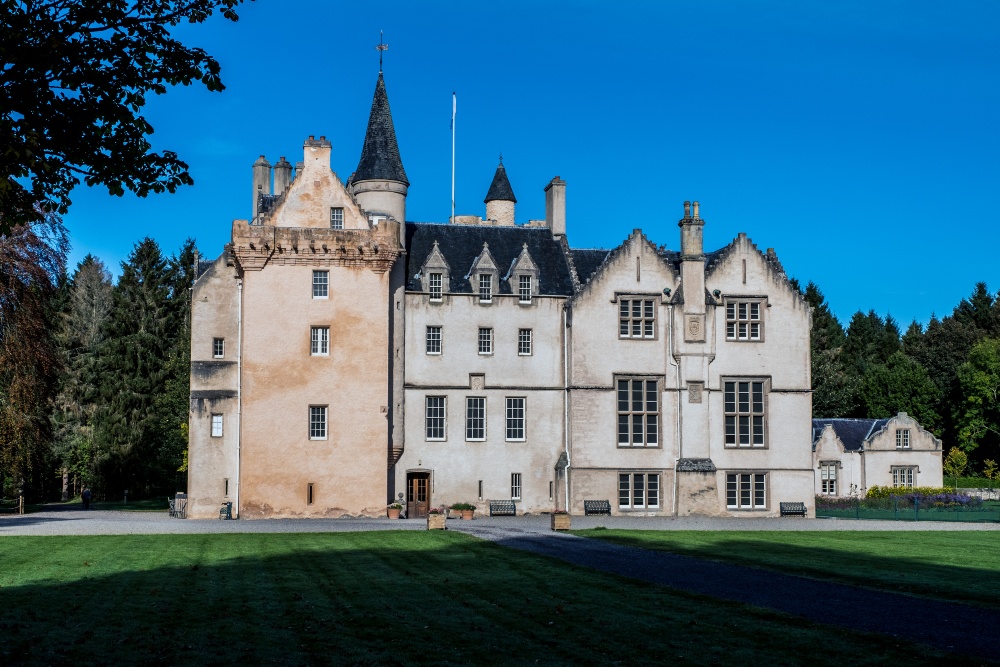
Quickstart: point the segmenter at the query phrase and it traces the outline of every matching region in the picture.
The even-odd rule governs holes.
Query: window
[[[446,428],[446,397],[442,396],[429,396],[425,398],[425,432],[427,440],[441,441],[445,440]]]
[[[900,429],[896,431],[896,449],[910,449],[910,433],[909,429]]]
[[[659,393],[658,380],[632,379],[617,379],[618,447],[629,447],[657,446],[658,442]]]
[[[328,406],[309,406],[309,436],[311,440],[323,440],[327,439],[327,424]]]
[[[506,400],[506,441],[521,441],[525,440],[525,397],[519,397],[513,398],[509,397]]]
[[[914,488],[915,468],[913,467],[892,467],[893,487]]]
[[[725,439],[725,445],[736,447],[765,447],[765,411],[764,396],[765,382],[761,380],[745,380],[741,381],[724,381]]]
[[[511,473],[511,500],[521,500],[521,473]]]
[[[344,229],[344,209],[341,207],[333,207],[331,210],[331,216],[330,225],[331,229],[338,230]]]
[[[727,509],[754,510],[766,509],[766,473],[729,473],[727,477]]]
[[[478,483],[478,499],[481,500],[483,499],[483,480],[479,480]]]
[[[481,441],[486,439],[486,397],[467,397],[466,402],[466,441]]]
[[[428,326],[426,329],[426,354],[433,355],[440,355],[442,351],[442,326]]]
[[[219,359],[224,358],[225,347],[223,338],[213,338],[213,358]]]
[[[820,467],[821,489],[821,493],[825,495],[837,495],[837,463],[821,463]]]
[[[329,294],[329,271],[321,270],[313,270],[312,296],[314,299],[321,298],[328,298]]]
[[[651,339],[655,337],[655,311],[653,299],[626,299],[620,299],[619,308],[619,338]]]
[[[493,354],[493,328],[478,328],[478,350],[480,355],[488,355]]]
[[[492,275],[488,273],[481,273],[479,276],[479,295],[480,303],[488,303],[492,301],[492,295],[493,291],[492,282]]]
[[[523,356],[528,356],[532,355],[532,329],[519,329],[518,336],[518,355]]]
[[[623,509],[652,509],[659,508],[660,504],[659,499],[660,475],[655,473],[619,473],[619,507]]]
[[[734,341],[762,341],[761,300],[754,301],[728,301],[726,306],[727,324],[727,340]]]
[[[223,437],[223,414],[211,414],[211,437]]]
[[[442,301],[442,290],[443,282],[441,273],[430,273],[428,281],[429,293],[429,299],[432,301]]]
[[[532,299],[532,277],[529,275],[520,275],[518,282],[518,287],[519,303],[530,303]]]
[[[329,356],[329,327],[311,327],[311,356]]]
[[[306,497],[307,505],[312,505],[314,502],[314,483],[307,483],[307,490]]]

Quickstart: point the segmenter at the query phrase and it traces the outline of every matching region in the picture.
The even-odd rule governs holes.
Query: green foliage
[[[180,23],[202,23],[217,10],[228,20],[237,21],[235,9],[243,0],[158,0],[151,2],[108,2],[104,0],[71,0],[64,2],[31,2],[8,0],[0,4],[0,42],[3,46],[4,67],[0,69],[0,133],[4,138],[4,159],[0,165],[0,237],[17,225],[41,221],[44,211],[67,212],[70,191],[82,180],[88,185],[104,184],[112,195],[122,195],[127,188],[142,197],[151,192],[174,192],[179,186],[193,183],[186,164],[172,151],[153,152],[147,138],[154,130],[140,112],[149,93],[162,94],[172,85],[202,82],[209,91],[223,91],[219,64],[201,48],[189,47],[172,38],[170,30]]]
[[[958,380],[963,400],[957,408],[958,445],[964,450],[970,452],[976,449],[983,440],[990,439],[996,442],[1000,433],[1000,338],[985,338],[975,345],[970,352],[968,359],[958,370]]]
[[[924,368],[900,351],[896,351],[883,363],[873,363],[866,368],[860,382],[859,397],[867,417],[878,418],[891,417],[900,412],[905,412],[916,419],[922,426],[932,431],[938,427],[940,418],[936,410],[940,393]]]
[[[844,329],[830,310],[820,290],[814,283],[810,282],[804,292],[804,297],[813,309],[811,337],[811,371],[813,394],[813,417],[835,417],[854,413],[854,400],[856,381],[845,372],[841,352],[845,339]]]
[[[460,511],[464,511],[475,510],[475,504],[460,502],[452,504],[450,509]]]
[[[943,462],[943,471],[945,475],[955,478],[957,483],[957,478],[961,476],[968,466],[968,458],[965,452],[958,448],[954,448],[950,449]]]
[[[869,487],[865,495],[865,499],[885,499],[892,496],[909,495],[930,496],[947,493],[951,493],[954,489],[947,487],[918,487],[908,488],[874,485]]]

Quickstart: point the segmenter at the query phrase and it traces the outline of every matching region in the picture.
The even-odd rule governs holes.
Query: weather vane
[[[379,53],[379,69],[380,73],[382,72],[383,58],[383,52],[389,49],[388,44],[383,43],[383,32],[384,31],[380,30],[380,43],[375,48]]]

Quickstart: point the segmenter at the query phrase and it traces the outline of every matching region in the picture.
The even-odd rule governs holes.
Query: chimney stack
[[[691,202],[684,201],[684,216],[678,223],[681,228],[681,251],[682,259],[703,259],[703,233],[704,221],[699,218],[699,202],[693,201],[693,211]]]
[[[566,182],[557,176],[545,187],[546,199],[546,222],[554,238],[564,237],[566,233]]]
[[[291,182],[291,177],[292,165],[286,161],[285,157],[281,156],[279,162],[275,164],[273,168],[274,176],[274,195],[282,195],[289,186]]]
[[[251,223],[258,217],[259,195],[263,194],[268,196],[271,192],[271,166],[263,154],[253,163],[252,171],[253,175],[252,182],[253,197]]]

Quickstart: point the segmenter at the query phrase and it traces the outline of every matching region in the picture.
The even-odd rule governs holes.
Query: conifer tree
[[[845,372],[841,357],[845,336],[844,329],[830,310],[821,291],[814,283],[810,281],[804,292],[804,297],[813,309],[812,316],[811,345],[811,370],[813,394],[813,417],[835,417],[850,414],[853,410],[854,384]]]

